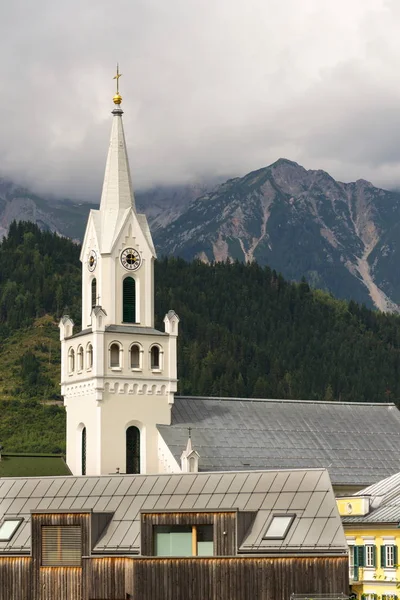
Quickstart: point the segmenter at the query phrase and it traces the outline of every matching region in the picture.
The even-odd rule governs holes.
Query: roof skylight
[[[10,541],[13,536],[22,522],[23,521],[22,517],[17,519],[8,519],[4,520],[0,527],[0,541]]]
[[[270,521],[266,531],[263,537],[265,539],[283,539],[285,538],[292,523],[296,515],[294,513],[289,515],[273,515]]]

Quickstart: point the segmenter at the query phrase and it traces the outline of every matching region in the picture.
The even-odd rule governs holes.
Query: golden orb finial
[[[113,79],[116,79],[117,89],[116,88],[116,93],[113,98],[113,100],[114,104],[119,105],[122,103],[122,97],[119,93],[119,78],[123,75],[119,73],[119,66],[117,62],[117,72]]]
[[[114,104],[119,105],[121,104],[122,100],[122,96],[118,93],[114,95],[113,100]]]

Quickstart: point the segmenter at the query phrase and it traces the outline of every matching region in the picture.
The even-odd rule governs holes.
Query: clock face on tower
[[[90,272],[93,272],[95,270],[97,263],[97,255],[95,251],[93,250],[91,250],[89,254],[88,261],[88,268]]]
[[[125,269],[133,271],[138,269],[141,265],[141,257],[138,251],[132,248],[126,248],[121,254],[121,263]]]

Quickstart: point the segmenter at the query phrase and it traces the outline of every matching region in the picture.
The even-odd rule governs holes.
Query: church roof
[[[31,526],[31,514],[37,512],[90,512],[96,521],[107,517],[108,524],[94,544],[93,552],[104,554],[139,554],[141,517],[142,512],[203,512],[238,511],[239,552],[260,552],[313,553],[340,554],[348,551],[328,472],[324,469],[253,472],[169,474],[149,475],[126,475],[0,479],[0,525],[4,518],[20,518],[24,520],[10,541],[0,541],[0,554],[26,554],[30,552]],[[266,530],[276,513],[292,517],[291,525],[283,539],[266,539]]]
[[[400,413],[394,404],[350,403],[311,401],[236,399],[189,397],[176,397],[172,410],[172,426],[159,425],[158,429],[179,464],[180,457],[186,444],[190,426],[193,445],[200,454],[199,470],[204,471],[249,469],[326,467],[334,485],[366,486],[400,471]]]

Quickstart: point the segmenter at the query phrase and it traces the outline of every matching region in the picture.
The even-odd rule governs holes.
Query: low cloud
[[[2,134],[0,138],[0,173],[39,191],[96,201],[100,194],[110,129],[115,62],[120,61],[125,130],[135,188],[239,175],[266,165],[283,156],[311,168],[328,170],[337,179],[351,180],[363,177],[385,187],[400,187],[400,86],[398,75],[400,60],[400,38],[396,29],[400,16],[400,2],[386,0],[300,0],[121,0],[117,3],[101,0],[59,2],[16,0],[0,8],[0,57]]]

